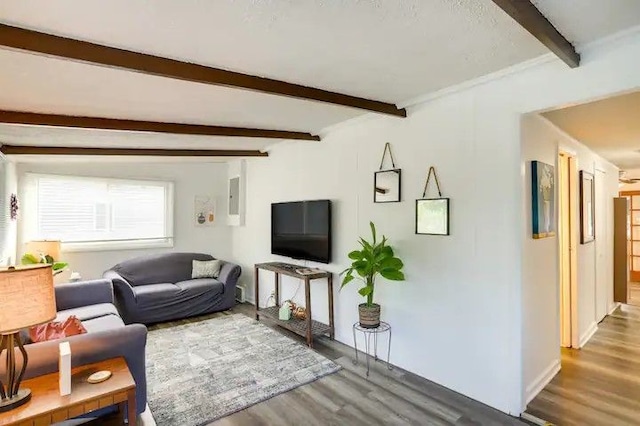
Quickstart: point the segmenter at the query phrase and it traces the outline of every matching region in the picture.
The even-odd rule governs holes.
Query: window
[[[26,218],[28,239],[62,240],[65,250],[95,250],[124,248],[173,247],[172,221],[173,201],[173,184],[169,182],[144,181],[45,175],[28,175],[27,180],[27,200],[29,213]]]

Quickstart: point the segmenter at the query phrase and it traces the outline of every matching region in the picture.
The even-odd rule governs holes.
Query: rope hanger
[[[388,152],[392,165],[392,169],[396,169],[396,168],[390,144],[388,141],[385,145],[380,165],[379,170],[382,171],[383,169],[384,162],[387,152]]]
[[[428,188],[432,174],[434,178],[436,185],[439,197],[442,198],[442,194],[440,188],[439,181],[435,169],[432,165],[429,169],[422,197],[425,199]]]

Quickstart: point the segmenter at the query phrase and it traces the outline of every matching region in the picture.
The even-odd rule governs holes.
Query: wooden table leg
[[[118,404],[118,417],[119,423],[124,425],[127,418],[127,403],[126,401]]]
[[[307,330],[306,337],[308,346],[311,348],[313,347],[312,318],[311,304],[310,285],[310,279],[305,277],[305,294],[306,312],[306,316]]]
[[[128,391],[128,399],[127,403],[128,409],[127,417],[129,426],[136,426],[137,422],[136,405],[136,396],[135,389]]]
[[[254,268],[254,285],[255,307],[255,319],[259,321],[259,313],[258,315],[259,307],[259,268],[255,267]]]
[[[274,285],[275,283],[275,300],[276,306],[280,306],[279,290],[280,284],[280,274],[277,272],[275,272]]]
[[[328,297],[329,315],[330,337],[333,341],[335,333],[334,321],[333,292],[333,274],[330,273],[327,279],[328,281]]]

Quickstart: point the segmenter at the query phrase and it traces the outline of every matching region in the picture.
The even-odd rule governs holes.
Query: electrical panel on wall
[[[228,163],[228,177],[227,181],[228,193],[228,208],[227,221],[230,226],[243,226],[245,222],[246,196],[246,160],[235,160]]]

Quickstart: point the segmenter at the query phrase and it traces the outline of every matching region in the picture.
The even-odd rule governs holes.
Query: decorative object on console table
[[[0,381],[0,412],[9,411],[24,404],[31,399],[31,389],[20,389],[20,384],[28,363],[28,357],[22,341],[20,330],[51,321],[56,317],[56,307],[54,291],[52,270],[50,265],[39,265],[35,266],[17,268],[13,267],[0,269],[0,298],[2,305],[0,312],[0,332],[1,338],[0,355],[6,350],[7,378]],[[17,371],[14,347],[18,347],[23,359],[21,371]]]
[[[277,262],[254,264],[254,286],[256,305],[255,317],[257,321],[262,317],[276,321],[278,325],[306,338],[307,345],[312,348],[314,336],[327,334],[332,340],[334,336],[333,286],[333,273],[317,269],[315,273],[303,275],[297,272],[300,266]],[[303,280],[305,285],[305,307],[303,311],[292,312],[292,317],[286,321],[279,320],[280,300],[280,275],[286,275]],[[329,325],[312,319],[311,304],[311,294],[310,289],[312,281],[327,278],[328,295]],[[274,279],[275,289],[273,293],[275,301],[275,306],[265,308],[261,308],[259,303],[260,285],[259,273],[260,269],[274,272]]]
[[[216,208],[215,197],[210,195],[199,195],[195,197],[195,215],[194,213],[195,221],[195,225],[199,227],[208,226],[214,225],[216,213]]]
[[[377,242],[376,227],[371,221],[370,226],[372,234],[372,241],[368,242],[364,238],[360,238],[361,249],[350,252],[347,256],[354,261],[350,267],[341,272],[344,277],[341,285],[341,289],[356,278],[366,284],[358,290],[359,294],[367,298],[366,302],[359,305],[360,326],[364,328],[377,328],[380,324],[380,305],[373,302],[376,278],[379,274],[384,278],[395,281],[404,281],[403,262],[395,256],[392,247],[387,244],[387,237],[383,236],[381,241]]]
[[[71,394],[71,350],[69,342],[66,341],[59,344],[59,388],[61,396],[65,396]]]
[[[579,172],[580,178],[580,183],[579,187],[580,193],[580,243],[585,244],[595,240],[595,195],[594,174],[582,170]]]
[[[538,239],[550,237],[555,235],[555,175],[553,166],[537,161],[531,161],[531,168],[532,211],[532,233],[534,239]]]
[[[374,202],[378,203],[401,202],[401,169],[396,168],[392,153],[390,144],[387,142],[384,148],[382,159],[380,164],[379,171],[374,173]],[[387,152],[388,152],[392,165],[392,169],[383,170],[384,162]]]
[[[449,219],[449,198],[443,198],[435,168],[432,165],[429,170],[421,199],[416,200],[416,226],[415,233],[425,235],[449,235],[450,222]],[[433,175],[438,193],[438,198],[426,198],[429,184],[432,175]]]
[[[53,274],[56,275],[67,269],[68,263],[59,261],[60,257],[61,247],[60,241],[38,240],[40,241],[31,241],[26,244],[26,252],[22,257],[21,262],[23,265],[44,264],[48,264],[52,266]]]

